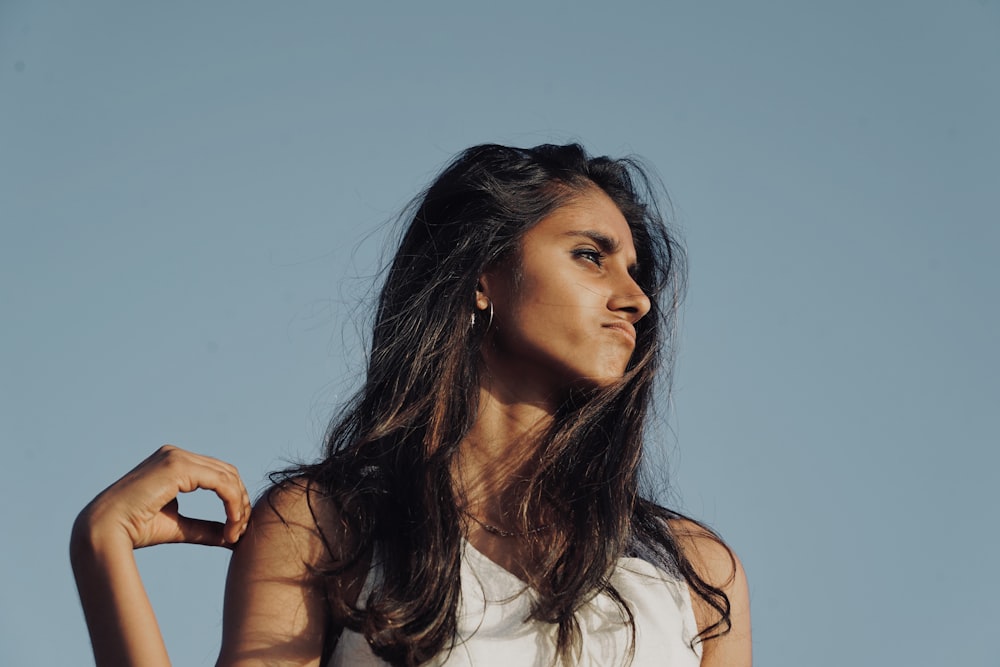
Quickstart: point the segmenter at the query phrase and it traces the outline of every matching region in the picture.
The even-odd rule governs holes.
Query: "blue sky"
[[[314,456],[331,411],[357,383],[362,353],[358,341],[393,217],[457,150],[486,140],[523,145],[578,139],[596,153],[642,155],[662,176],[690,256],[689,287],[669,422],[656,444],[672,475],[671,502],[718,528],[742,557],[750,578],[757,665],[995,665],[996,535],[998,359],[1000,136],[1000,6],[996,1],[499,3],[47,2],[2,1],[0,13],[0,434],[7,479],[0,492],[7,523],[0,558],[0,664],[86,664],[89,648],[65,553],[70,524],[88,498],[165,441],[232,461],[254,491],[288,458]],[[139,560],[176,665],[211,665],[218,645],[226,552],[170,545],[140,552]],[[206,517],[220,514],[212,500],[196,494],[181,505]]]

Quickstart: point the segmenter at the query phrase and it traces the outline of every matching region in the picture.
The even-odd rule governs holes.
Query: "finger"
[[[236,468],[224,463],[224,468],[221,472],[225,484],[214,491],[222,501],[225,509],[226,517],[224,535],[227,542],[233,544],[238,540],[246,529],[250,518],[251,506],[248,493]]]
[[[236,468],[219,460],[192,454],[185,452],[183,464],[184,478],[180,481],[178,491],[189,492],[199,488],[212,491],[222,500],[226,515],[226,537],[234,543],[246,527],[250,513],[250,505],[249,496]]]
[[[242,508],[242,517],[237,526],[237,530],[234,542],[241,538],[248,528],[250,519],[252,514],[252,504],[248,492],[244,486],[241,500]]]
[[[232,483],[216,484],[204,484],[202,488],[207,488],[212,491],[222,500],[226,516],[224,524],[219,524],[222,528],[222,536],[226,543],[233,544],[238,541],[247,528],[251,513],[251,508],[248,495],[241,483],[238,489],[234,489]]]
[[[224,526],[221,522],[178,516],[177,521],[178,542],[210,546],[231,546],[224,537]]]

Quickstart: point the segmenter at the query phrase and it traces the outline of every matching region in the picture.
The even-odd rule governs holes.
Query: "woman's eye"
[[[597,266],[601,266],[603,262],[604,256],[600,251],[592,249],[579,249],[574,252],[575,256],[579,257],[591,262]]]

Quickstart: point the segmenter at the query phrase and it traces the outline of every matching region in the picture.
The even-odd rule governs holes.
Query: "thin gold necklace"
[[[525,531],[509,531],[485,522],[463,508],[461,512],[489,533],[496,536],[505,538],[520,537],[525,537],[542,532],[548,529],[548,525],[545,524],[531,528]]]

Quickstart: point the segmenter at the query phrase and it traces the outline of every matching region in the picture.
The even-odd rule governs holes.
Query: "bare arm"
[[[671,521],[671,528],[683,551],[701,577],[707,582],[723,590],[728,597],[731,608],[731,629],[721,636],[706,640],[703,644],[702,667],[750,667],[752,663],[752,650],[749,593],[746,576],[741,563],[734,553],[695,523],[683,520]],[[692,594],[692,601],[699,631],[703,630],[719,620],[719,613],[696,594]]]
[[[170,542],[184,542],[225,547],[236,542],[244,530],[250,513],[249,498],[235,468],[218,460],[194,454],[169,446],[164,446],[95,498],[80,514],[74,524],[70,546],[71,561],[98,667],[139,665],[146,667],[169,665],[169,660],[156,619],[138,572],[133,554],[135,548]],[[226,524],[185,518],[178,513],[176,496],[199,488],[214,491],[223,502],[226,513]]]
[[[337,528],[339,523],[329,507],[315,496],[311,505],[305,489],[292,483],[273,489],[255,505],[248,530],[235,551],[230,566],[226,589],[222,647],[217,665],[228,667],[287,665],[317,667],[320,663],[328,612],[325,597],[330,585],[315,575],[315,567],[328,567],[331,563],[331,555],[317,528],[321,523],[334,548],[342,545]]]

